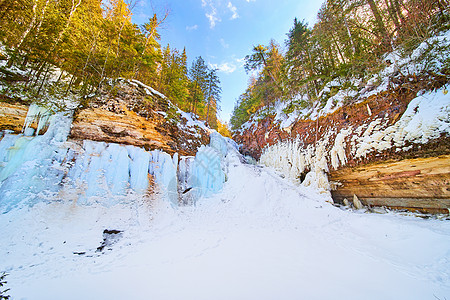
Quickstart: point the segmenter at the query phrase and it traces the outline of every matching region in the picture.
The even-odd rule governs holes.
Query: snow
[[[204,299],[432,299],[436,297],[444,300],[450,293],[450,222],[436,219],[424,219],[394,213],[380,214],[368,214],[337,208],[325,202],[329,196],[318,193],[314,188],[293,185],[269,169],[240,163],[238,154],[230,150],[223,162],[228,165],[227,180],[220,193],[198,199],[196,205],[173,208],[158,197],[154,199],[138,196],[110,207],[94,204],[90,206],[75,206],[70,202],[39,203],[35,206],[15,209],[1,216],[0,255],[0,269],[8,272],[7,285],[15,299]],[[104,251],[97,250],[104,238],[104,229],[123,231]]]
[[[388,149],[394,146],[398,147],[402,147],[408,142],[423,144],[442,135],[450,135],[450,95],[446,94],[444,87],[438,90],[427,92],[417,97],[411,101],[400,119],[394,125],[388,126],[383,125],[383,120],[379,118],[371,122],[361,137],[357,138],[355,146],[353,148],[353,154],[356,158],[365,156],[369,153],[376,150],[381,151]],[[361,131],[364,127],[360,126],[357,130]]]
[[[162,98],[166,98],[166,96],[161,93],[157,91],[151,87],[137,80],[133,79],[130,81],[129,81],[132,85],[139,86],[145,89],[148,94],[152,94],[160,96]]]
[[[181,115],[182,118],[186,119],[186,123],[185,125],[179,124],[177,125],[182,129],[190,128],[194,128],[197,126],[207,132],[210,132],[210,130],[205,124],[203,121],[197,120],[195,115],[191,113],[187,113],[178,109],[177,108],[177,113]]]

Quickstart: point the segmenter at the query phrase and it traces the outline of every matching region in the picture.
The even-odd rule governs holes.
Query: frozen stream
[[[295,186],[270,169],[243,163],[232,143],[214,134],[210,146],[202,148],[196,158],[174,158],[160,152],[151,153],[127,147],[88,142],[77,146],[66,142],[69,120],[54,118],[61,123],[38,138],[24,138],[17,144],[19,137],[7,136],[0,142],[0,193],[0,204],[3,212],[0,216],[0,271],[8,272],[7,285],[14,299],[291,299],[450,299],[450,222],[433,219],[426,220],[394,213],[374,214],[340,209],[328,203],[328,196],[311,187]],[[148,174],[154,175],[159,188],[149,194],[145,184]],[[176,206],[176,201],[181,186],[182,201],[190,205]],[[123,165],[111,164],[117,155]]]

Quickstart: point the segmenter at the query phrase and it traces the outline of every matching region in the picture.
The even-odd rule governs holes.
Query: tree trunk
[[[391,49],[390,40],[388,33],[385,26],[380,12],[374,0],[367,0],[368,3],[374,16],[377,27],[382,41],[382,45],[387,48],[386,49],[386,50],[390,50]]]
[[[40,18],[39,22],[36,28],[35,39],[36,39],[40,31],[42,24],[43,21],[45,16],[45,12],[49,3],[50,0],[46,0],[46,2],[44,6],[43,7]]]
[[[208,122],[209,112],[210,108],[211,96],[211,92],[213,76],[212,77],[213,73],[211,71],[209,81],[208,99],[207,109],[206,124],[209,125]]]
[[[206,125],[209,126],[209,121],[208,121],[210,109],[211,97],[211,95],[208,99],[207,110],[206,121]]]
[[[332,36],[332,40],[334,43],[340,57],[343,63],[347,63],[346,62],[342,53],[341,52],[340,48],[338,44],[334,38]]]
[[[390,0],[392,1],[392,5],[394,8],[395,12],[397,15],[399,19],[402,26],[405,26],[406,22],[405,21],[405,17],[403,16],[402,9],[403,4],[402,0]]]
[[[354,54],[356,53],[356,49],[355,44],[353,40],[353,38],[351,34],[351,32],[348,25],[347,19],[345,15],[345,13],[343,16],[344,20],[345,28],[346,26],[347,33],[349,37],[353,51],[353,55]]]
[[[49,55],[53,54],[54,51],[61,41],[64,35],[67,31],[71,23],[72,18],[77,9],[81,3],[82,0],[78,0],[78,2],[75,6],[75,0],[72,0],[72,5],[70,13],[65,26],[63,30],[59,33],[58,37],[55,41],[50,51],[49,50]],[[47,58],[49,57],[48,55]]]
[[[76,76],[72,75],[68,85],[67,89],[65,93],[65,96],[67,96],[70,90],[70,89],[75,77]]]
[[[197,92],[198,84],[199,83],[195,82],[194,93],[193,99],[192,103],[193,101],[191,112],[193,112],[195,115],[195,110],[196,100]]]
[[[313,73],[312,75],[314,69],[315,69],[314,63],[313,62],[309,51],[307,51],[307,52],[311,66],[310,71],[309,69],[310,74],[308,74],[312,77]],[[314,78],[313,83],[315,91],[315,96],[317,97],[319,93],[318,90],[318,88],[316,80]]]
[[[393,5],[392,0],[388,1],[389,0],[385,0],[386,6],[388,8],[390,19],[391,17],[392,22],[393,22],[397,32],[400,32],[400,25],[397,14],[396,13],[395,8]]]
[[[47,65],[47,68],[42,81],[40,86],[36,94],[37,95],[39,95],[42,88],[46,80],[50,67],[50,65]]]
[[[107,53],[104,64],[102,68],[102,70],[99,83],[98,85],[98,89],[100,89],[104,78],[104,75],[107,63],[109,56],[109,54],[111,46],[111,42],[110,40],[108,48]]]
[[[85,82],[86,75],[86,71],[90,58],[91,55],[95,50],[97,42],[97,38],[98,38],[100,34],[100,30],[95,37],[89,53],[82,71],[82,81]],[[87,89],[85,88],[86,84],[84,84],[83,87],[83,95],[85,91]]]
[[[120,28],[118,36],[117,48],[116,52],[116,56],[119,57],[120,43],[121,35],[123,28],[125,24],[125,21],[123,21]]]
[[[34,0],[33,5],[32,12],[33,10],[33,16],[31,21],[29,25],[25,31],[23,33],[17,45],[16,46],[17,49],[19,49],[31,30],[34,26],[37,17],[36,10],[38,2],[38,0]]]

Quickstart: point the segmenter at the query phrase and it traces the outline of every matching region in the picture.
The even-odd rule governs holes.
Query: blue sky
[[[283,47],[286,34],[293,25],[293,21],[296,16],[300,20],[305,19],[310,25],[314,24],[318,10],[324,1],[320,0],[308,1],[304,0],[166,0],[139,0],[133,10],[133,21],[138,24],[145,23],[154,11],[159,12],[168,7],[171,12],[167,21],[160,30],[162,47],[170,43],[170,48],[176,48],[181,50],[186,47],[189,67],[196,56],[202,56],[209,65],[218,68],[223,92],[222,92],[220,119],[228,122],[237,98],[247,87],[248,77],[243,68],[243,58],[250,53],[253,45],[262,44],[267,45],[272,38]]]

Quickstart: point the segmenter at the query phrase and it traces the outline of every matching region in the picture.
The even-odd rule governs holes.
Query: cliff
[[[202,123],[189,114],[181,111],[175,106],[163,95],[137,81],[130,81],[121,79],[111,85],[106,86],[97,94],[82,100],[80,105],[74,110],[73,119],[69,138],[78,141],[89,140],[138,146],[150,151],[157,149],[171,154],[178,153],[182,155],[194,155],[199,147],[209,142],[209,129]],[[30,105],[28,101],[17,98],[10,98],[3,94],[3,100],[0,104],[0,133],[5,131],[18,134],[23,131]],[[47,109],[36,110],[30,122],[29,127],[38,130],[38,121],[42,115],[55,113],[53,109],[49,103]],[[38,134],[44,134],[49,124],[42,124]]]
[[[80,140],[91,140],[133,145],[150,150],[159,149],[171,154],[176,152],[182,155],[194,155],[199,147],[208,143],[209,139],[209,129],[200,121],[194,120],[192,116],[180,110],[169,101],[165,96],[137,81],[120,80],[109,89],[105,89],[98,95],[88,100],[86,104],[75,112],[70,138]]]

